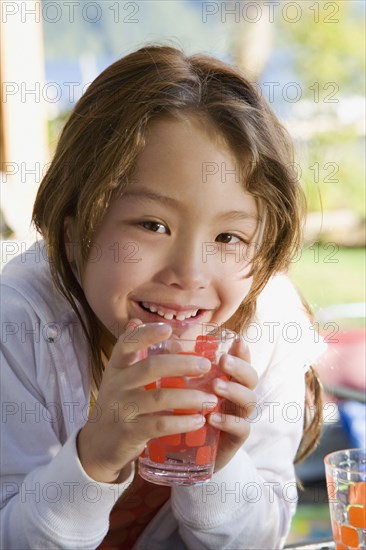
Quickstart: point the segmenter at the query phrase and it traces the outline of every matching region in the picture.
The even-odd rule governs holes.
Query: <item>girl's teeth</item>
[[[178,321],[182,321],[186,319],[187,318],[186,316],[181,314],[182,315],[177,315],[176,318]]]
[[[151,312],[156,313],[158,311],[157,307],[156,307],[145,302],[142,302],[142,304],[145,308],[150,310]]]
[[[160,316],[168,320],[172,320],[175,317],[177,321],[182,321],[191,317],[193,317],[197,314],[198,310],[192,311],[191,313],[185,314],[179,314],[175,316],[173,313],[165,313],[157,308],[156,306],[148,304],[149,303],[143,302],[142,301],[142,305],[147,309],[154,313],[156,313]]]

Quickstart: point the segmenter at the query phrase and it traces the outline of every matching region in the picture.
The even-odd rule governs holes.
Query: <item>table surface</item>
[[[313,543],[296,544],[285,546],[286,549],[299,550],[334,550],[335,548],[335,543],[332,541],[321,541],[323,542]]]

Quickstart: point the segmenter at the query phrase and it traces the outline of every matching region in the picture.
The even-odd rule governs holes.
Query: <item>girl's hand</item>
[[[249,365],[250,358],[249,352],[242,338],[231,347],[230,355],[224,355],[220,360],[220,365],[224,371],[231,379],[224,383],[224,388],[219,385],[223,382],[220,378],[214,381],[213,388],[219,397],[224,398],[221,408],[222,412],[208,415],[207,419],[209,424],[221,430],[218,452],[215,467],[216,472],[226,465],[249,436],[250,424],[247,419],[256,403],[256,398],[254,390],[258,382],[258,376],[254,368]]]
[[[155,381],[160,377],[194,375],[209,371],[211,367],[210,361],[204,357],[190,356],[157,355],[146,357],[146,349],[149,345],[160,342],[168,338],[173,330],[169,325],[162,323],[153,323],[144,325],[138,320],[131,320],[115,346],[110,360],[105,370],[93,412],[78,436],[78,451],[81,464],[88,475],[97,481],[111,483],[124,481],[130,473],[130,465],[142,452],[148,440],[162,436],[193,431],[201,428],[205,421],[201,414],[181,415],[169,415],[162,412],[171,409],[184,409],[203,410],[203,403],[212,402],[213,409],[219,400],[215,395],[192,389],[154,389],[146,390],[145,386]]]

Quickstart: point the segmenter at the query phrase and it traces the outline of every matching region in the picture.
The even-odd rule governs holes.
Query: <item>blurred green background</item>
[[[290,269],[290,276],[297,287],[309,302],[314,311],[330,305],[365,301],[365,256],[363,248],[352,248],[339,247],[333,243],[316,243],[303,248],[299,261],[292,261]]]

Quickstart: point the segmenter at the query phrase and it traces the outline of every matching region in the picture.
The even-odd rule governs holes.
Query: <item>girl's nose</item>
[[[210,262],[204,259],[203,246],[200,242],[187,242],[179,244],[177,243],[170,248],[166,256],[163,269],[159,273],[160,282],[168,286],[173,286],[185,290],[195,290],[207,288],[210,284],[212,277],[210,271]]]

